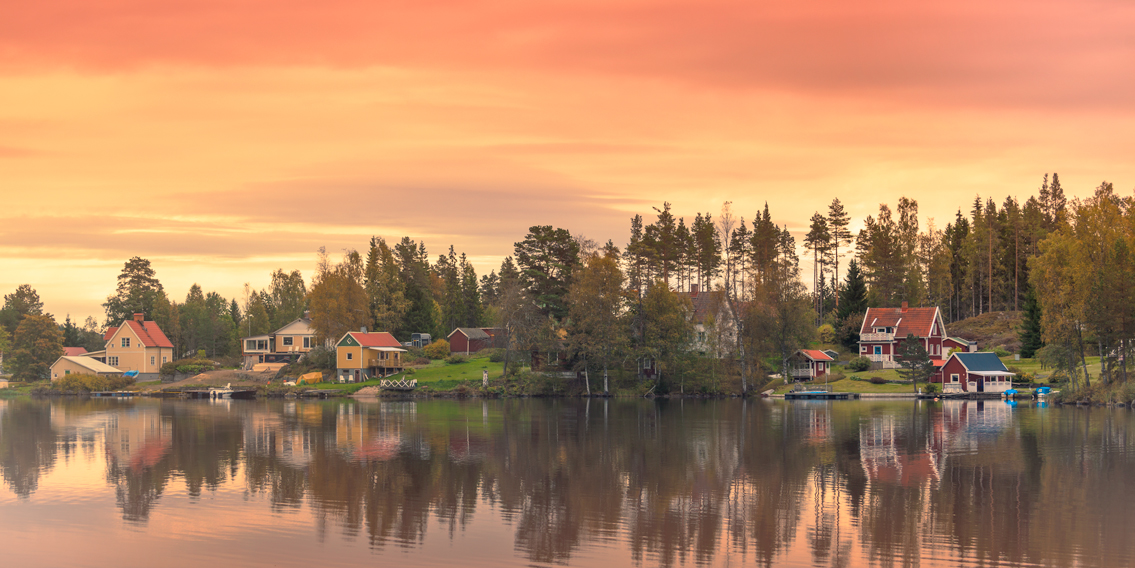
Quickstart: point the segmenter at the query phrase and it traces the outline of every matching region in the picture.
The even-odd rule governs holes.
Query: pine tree
[[[1019,334],[1021,344],[1020,355],[1024,358],[1033,358],[1038,350],[1044,346],[1042,327],[1042,317],[1041,306],[1034,290],[1030,285],[1025,297],[1023,320]]]

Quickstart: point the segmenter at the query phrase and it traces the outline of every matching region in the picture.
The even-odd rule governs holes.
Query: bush
[[[1008,357],[1011,353],[1007,350],[1002,347],[998,346],[992,349],[992,352],[998,357]]]
[[[88,393],[94,391],[107,391],[120,390],[135,384],[135,379],[130,377],[114,376],[109,377],[84,374],[68,374],[53,382],[52,386],[59,391],[69,393]]]
[[[446,364],[458,364],[465,363],[469,360],[465,355],[459,354],[452,354],[446,358]]]
[[[335,370],[337,367],[337,357],[336,350],[322,345],[320,345],[314,348],[303,357],[302,362],[308,367],[312,369],[327,370]]]
[[[869,358],[860,356],[862,357],[856,357],[850,360],[847,365],[848,369],[855,372],[860,372],[868,370],[871,366],[871,362]]]
[[[879,385],[886,384],[887,381],[881,377],[875,376],[874,376],[869,379],[869,382],[872,384]]]
[[[450,352],[450,346],[448,341],[444,339],[439,339],[426,346],[423,350],[424,354],[431,359],[443,359],[449,356]]]
[[[836,342],[837,338],[835,328],[829,324],[824,324],[819,327],[817,331],[820,341],[825,344],[832,344]]]
[[[935,383],[928,383],[923,391],[927,394],[938,394],[941,390],[940,384]]]
[[[479,353],[487,356],[491,362],[503,362],[504,358],[504,349],[500,348],[488,348],[480,351]]]
[[[409,362],[410,365],[422,366],[426,366],[430,364],[430,359],[425,357],[418,357]]]
[[[189,358],[168,362],[162,365],[159,371],[159,375],[171,376],[175,374],[196,374],[207,371],[212,370],[216,367],[216,363],[208,359],[200,358]]]

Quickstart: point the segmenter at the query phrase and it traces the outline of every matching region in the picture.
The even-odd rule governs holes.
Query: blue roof
[[[972,372],[997,371],[1007,372],[1007,369],[997,355],[993,353],[984,352],[964,353],[954,353],[954,356],[958,357],[968,370]]]

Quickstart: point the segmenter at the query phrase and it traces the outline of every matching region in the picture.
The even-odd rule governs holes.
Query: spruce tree
[[[1019,333],[1021,344],[1020,356],[1024,358],[1033,358],[1037,350],[1043,347],[1041,319],[1042,315],[1041,307],[1034,290],[1030,286],[1025,298],[1023,319]]]
[[[851,315],[864,313],[868,306],[868,296],[866,282],[857,262],[853,259],[849,263],[845,283],[839,293],[839,307],[837,311],[837,318],[842,321]]]

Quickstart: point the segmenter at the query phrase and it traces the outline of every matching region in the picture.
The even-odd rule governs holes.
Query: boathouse
[[[1000,359],[993,353],[980,353],[956,352],[949,357],[932,378],[931,382],[942,383],[943,393],[1001,393],[1011,388],[1014,374],[1008,370]]]

